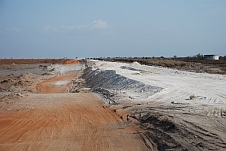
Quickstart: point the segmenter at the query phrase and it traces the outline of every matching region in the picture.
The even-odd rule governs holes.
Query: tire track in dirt
[[[226,122],[224,117],[223,119],[217,112],[217,115],[211,113],[211,116],[207,116],[205,112],[210,112],[210,111],[203,112],[204,108],[208,109],[215,113],[217,109],[210,108],[207,106],[196,106],[178,105],[164,106],[156,105],[152,104],[151,107],[145,107],[139,106],[140,108],[141,117],[135,115],[134,117],[141,120],[141,128],[146,130],[146,137],[158,144],[158,149],[161,150],[167,149],[180,150],[225,150],[226,148],[225,126]],[[191,107],[194,111],[197,110],[197,112],[189,111]],[[129,109],[132,111],[134,109]]]
[[[66,93],[68,88],[71,83],[71,80],[79,74],[79,72],[74,72],[67,74],[63,76],[58,76],[45,81],[41,83],[37,86],[37,90],[41,92],[42,93]]]
[[[70,74],[53,78],[42,83],[38,87],[39,91],[47,94],[32,94],[11,105],[12,111],[0,111],[0,150],[18,151],[27,150],[46,150],[50,151],[67,150],[97,151],[98,150],[108,151],[120,150],[141,151],[150,150],[141,139],[137,126],[129,124],[118,116],[116,113],[104,106],[100,101],[101,98],[91,93],[65,93],[67,90],[67,86],[71,83],[69,81],[75,77],[78,73],[70,73]],[[29,108],[22,110],[15,110],[18,108],[24,108],[25,104],[30,104]],[[58,82],[60,81],[68,81],[66,82]]]

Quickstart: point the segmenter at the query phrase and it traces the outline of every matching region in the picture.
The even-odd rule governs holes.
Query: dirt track
[[[37,90],[43,93],[66,93],[68,88],[71,83],[71,80],[78,75],[78,72],[74,72],[63,76],[58,76],[50,79],[43,82],[38,85]]]
[[[108,71],[110,66],[115,71],[119,69],[121,73],[125,73],[124,77],[130,76],[131,79],[137,77],[138,82],[142,76],[143,78],[142,82],[154,84],[158,81],[157,86],[164,87],[164,82],[168,86],[156,95],[151,96],[148,100],[142,100],[144,92],[136,96],[136,92],[140,92],[137,85],[133,95],[128,90],[121,92],[113,89],[112,93],[103,89],[105,83],[108,89],[119,81],[118,85],[120,89],[128,86],[122,78],[115,78],[118,76],[112,76],[112,71],[109,75],[103,74],[90,74],[85,83],[85,79],[75,78],[76,76],[87,75],[82,64],[73,64],[74,62],[69,63],[61,65],[57,64],[12,64],[0,65],[0,151],[3,150],[179,150],[220,150],[224,151],[226,148],[226,142],[225,127],[226,123],[225,92],[225,77],[220,75],[195,74],[187,72],[183,75],[184,72],[153,67],[145,67],[133,65],[133,68],[125,68],[125,65],[100,62],[99,66],[94,65],[93,67],[106,68]],[[80,92],[89,92],[91,87],[88,83],[101,88],[96,91],[102,94],[103,99],[94,94],[90,93],[77,93]],[[197,98],[193,99],[188,99],[193,93],[197,94]],[[139,71],[139,74],[134,74],[134,68],[136,73]],[[107,107],[100,101],[104,101]],[[160,74],[155,76],[156,71]],[[99,79],[102,75],[104,80]],[[90,61],[88,65],[93,65]],[[141,69],[146,72],[140,72]],[[125,92],[129,92],[127,96]]]
[[[10,111],[0,110],[0,150],[33,150],[55,150],[53,151],[62,150],[88,150],[86,151],[95,150],[136,150],[134,151],[143,150],[149,150],[142,140],[138,131],[137,127],[122,119],[113,111],[105,107],[100,101],[99,97],[90,93],[61,93],[65,91],[65,85],[69,84],[66,82],[62,82],[62,80],[69,80],[74,77],[70,74],[63,77],[59,77],[48,80],[45,82],[40,84],[39,91],[50,94],[32,94],[15,102],[9,106]]]

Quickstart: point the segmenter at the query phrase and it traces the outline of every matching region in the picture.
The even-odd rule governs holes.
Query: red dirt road
[[[123,120],[114,112],[104,106],[100,101],[99,97],[90,93],[59,93],[65,91],[65,89],[60,90],[54,87],[56,82],[60,83],[62,88],[69,83],[62,82],[76,76],[68,75],[64,76],[51,79],[41,84],[40,91],[46,93],[51,93],[49,94],[34,94],[17,101],[9,106],[12,110],[8,111],[4,111],[0,110],[0,151],[6,150],[15,151],[15,150],[20,151],[28,150],[32,151],[37,150],[55,151],[62,150],[70,150],[89,151],[93,150],[98,151],[111,151],[120,150],[139,151],[149,150],[141,139],[136,127],[131,125],[128,121]]]
[[[37,86],[37,90],[41,92],[46,94],[47,93],[66,93],[67,91],[67,89],[71,83],[71,80],[77,76],[78,74],[78,72],[72,72],[74,73],[70,73],[62,76],[58,76],[45,81],[41,83]]]

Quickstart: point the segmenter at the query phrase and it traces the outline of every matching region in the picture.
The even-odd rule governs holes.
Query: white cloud
[[[95,20],[92,25],[93,28],[97,28],[106,29],[108,26],[106,22],[99,20]]]
[[[111,26],[109,25],[105,22],[100,20],[95,20],[95,22],[94,20],[92,24],[81,25],[77,26],[77,29],[106,29]]]
[[[45,27],[44,27],[43,31],[46,32],[62,32],[68,30],[72,30],[76,27],[72,26],[47,26]]]
[[[111,26],[106,23],[106,22],[99,20],[94,20],[92,24],[80,25],[76,27],[74,26],[63,26],[65,25],[59,26],[46,26],[43,28],[43,32],[61,32],[76,29],[74,28],[81,29],[106,29],[110,27]]]
[[[88,28],[91,26],[89,25],[80,25],[75,28],[79,29],[83,29]]]
[[[7,31],[12,32],[21,32],[23,30],[20,28],[6,28]]]

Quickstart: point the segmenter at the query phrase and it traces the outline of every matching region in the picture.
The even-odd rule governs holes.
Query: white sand
[[[53,64],[49,66],[48,65],[48,69],[56,74],[61,75],[69,72],[78,70],[82,70],[84,69],[84,65],[82,64],[64,64],[66,65],[62,64]]]
[[[131,63],[133,64],[110,62],[100,61],[96,61],[92,60],[91,62],[95,63],[94,70],[98,68],[102,70],[115,70],[116,73],[133,80],[139,81],[147,85],[149,85],[164,88],[159,92],[149,96],[145,99],[142,98],[143,101],[154,101],[163,102],[167,104],[173,103],[188,103],[194,105],[207,104],[220,107],[226,107],[226,75],[211,74],[203,73],[198,73],[187,71],[179,71],[179,70],[160,67],[141,65],[137,63]],[[196,95],[196,98],[191,100],[189,96]]]
[[[65,80],[61,80],[63,81],[58,81],[53,84],[56,85],[60,85],[58,86],[62,85],[65,85],[71,81]]]

